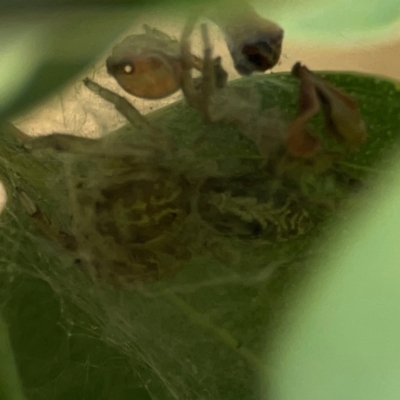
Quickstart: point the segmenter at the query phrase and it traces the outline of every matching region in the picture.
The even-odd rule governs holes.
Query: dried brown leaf
[[[312,157],[318,152],[321,146],[321,141],[313,132],[309,122],[312,117],[313,117],[321,111],[324,117],[326,130],[345,150],[353,151],[357,150],[367,137],[365,124],[361,118],[357,102],[349,95],[332,84],[315,74],[299,63],[295,63],[291,73],[300,80],[300,87],[299,110],[298,116],[294,122],[290,125],[287,140],[287,146],[288,150],[292,155],[300,157]]]

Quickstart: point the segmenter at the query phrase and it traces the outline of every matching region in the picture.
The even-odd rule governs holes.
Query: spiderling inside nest
[[[229,265],[240,257],[229,245],[229,237],[249,242],[256,241],[276,242],[304,234],[323,218],[329,208],[336,205],[334,197],[322,190],[320,183],[345,152],[356,150],[365,138],[365,131],[356,104],[352,98],[298,63],[293,67],[293,75],[300,81],[298,114],[293,121],[278,110],[262,110],[258,93],[254,88],[245,89],[227,84],[227,74],[222,65],[220,57],[214,57],[206,23],[200,26],[204,48],[202,57],[195,56],[191,50],[190,39],[197,18],[190,18],[179,41],[158,30],[146,26],[144,35],[132,35],[116,46],[107,61],[107,70],[128,93],[139,97],[153,99],[165,97],[181,88],[188,106],[201,115],[206,127],[232,126],[240,132],[241,138],[253,152],[250,156],[238,155],[229,168],[223,154],[210,156],[206,149],[214,149],[217,138],[204,133],[187,145],[182,145],[171,130],[155,124],[142,115],[124,98],[88,79],[83,82],[87,88],[114,106],[130,122],[131,129],[123,134],[117,132],[98,139],[90,139],[61,134],[54,134],[38,138],[23,138],[24,146],[36,155],[47,149],[58,155],[66,154],[73,162],[74,206],[71,211],[69,226],[60,228],[21,190],[18,194],[21,204],[40,230],[50,239],[56,241],[100,279],[118,286],[141,282],[157,281],[174,276],[186,261],[197,255],[207,253]],[[251,11],[248,20],[256,18],[261,30],[258,36],[245,29],[238,36],[239,22],[235,19],[222,23],[237,71],[245,75],[271,68],[279,60],[283,31],[276,25],[255,16]],[[320,114],[326,124],[323,133],[313,128],[312,118]],[[192,76],[192,69],[200,71],[200,79]],[[309,188],[309,176],[316,177]],[[213,21],[219,21],[214,12]]]

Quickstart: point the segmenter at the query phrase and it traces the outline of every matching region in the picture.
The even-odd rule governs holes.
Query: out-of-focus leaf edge
[[[0,318],[0,400],[25,400],[22,390],[21,385],[9,339],[8,331],[7,327],[2,318]]]

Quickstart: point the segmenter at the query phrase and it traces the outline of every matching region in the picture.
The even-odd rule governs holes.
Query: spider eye
[[[107,70],[110,75],[121,74],[121,73],[129,75],[134,73],[135,69],[134,65],[132,61],[127,59],[126,58],[122,60],[118,60],[112,57],[108,57],[106,61],[106,66]]]
[[[134,66],[130,63],[125,63],[127,64],[123,65],[122,70],[123,68],[124,73],[129,74],[133,73],[134,71]]]

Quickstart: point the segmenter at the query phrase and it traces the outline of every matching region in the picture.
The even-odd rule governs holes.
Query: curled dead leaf
[[[292,74],[300,80],[300,86],[299,109],[298,115],[294,122],[290,125],[286,142],[289,153],[295,156],[306,158],[314,156],[321,149],[321,141],[313,131],[309,123],[311,118],[321,111],[323,115],[325,123],[325,128],[332,138],[346,150],[351,151],[357,150],[367,137],[366,128],[360,114],[357,102],[349,95],[343,91],[337,88],[331,83],[313,73],[306,67],[297,62],[292,69]]]

